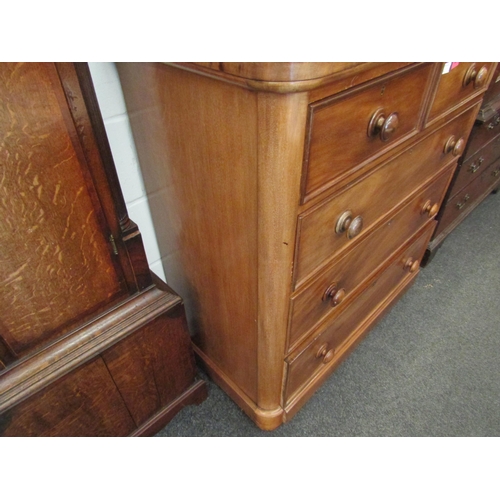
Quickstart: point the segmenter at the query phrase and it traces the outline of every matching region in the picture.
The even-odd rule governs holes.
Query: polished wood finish
[[[438,84],[433,98],[433,102],[427,117],[427,123],[430,124],[447,114],[454,111],[458,107],[468,100],[484,94],[487,85],[492,78],[496,63],[469,63],[465,62],[459,64],[455,67],[447,72],[445,68],[446,63],[442,63],[437,69]],[[487,72],[486,78],[481,78],[481,86],[475,86],[469,77],[471,74],[471,68],[485,68]]]
[[[332,309],[329,304],[321,300],[324,292],[330,283],[335,282],[338,287],[345,289],[344,307],[350,304],[352,300],[356,301],[358,295],[365,287],[366,283],[391,256],[413,235],[428,222],[429,217],[427,213],[422,214],[422,207],[430,196],[439,207],[446,188],[450,181],[453,169],[448,167],[444,173],[437,179],[432,180],[423,191],[419,193],[397,212],[380,224],[353,248],[349,251],[337,256],[327,268],[312,282],[300,287],[298,293],[293,294],[290,306],[290,323],[289,340],[292,348],[296,346],[296,342],[308,334],[315,325],[326,318],[333,319],[339,312],[338,308]]]
[[[429,263],[446,238],[475,207],[490,193],[498,187],[496,170],[497,161],[500,157],[500,87],[498,86],[499,68],[497,63],[477,63],[469,66],[468,73],[464,75],[463,88],[470,92],[474,89],[482,89],[484,98],[476,115],[476,119],[469,137],[464,146],[459,148],[458,152],[460,156],[457,169],[446,196],[442,207],[438,214],[438,225],[430,242],[422,265]],[[480,75],[481,69],[488,67],[489,76],[484,73]],[[457,72],[453,78],[457,80],[461,74]],[[449,143],[450,148],[457,147]],[[490,86],[485,88],[488,81]],[[476,82],[479,75],[480,81]]]
[[[6,412],[0,415],[0,436],[30,437],[55,436],[61,437],[86,436],[121,436],[130,434],[136,427],[102,359],[98,358],[86,365],[72,372],[64,378]]]
[[[256,336],[242,334],[255,328],[258,308],[257,285],[258,248],[257,201],[258,178],[255,168],[258,158],[256,138],[250,131],[257,129],[257,95],[228,84],[223,84],[164,65],[143,63],[139,65],[118,65],[127,97],[129,113],[141,165],[156,165],[155,169],[144,169],[145,185],[165,185],[161,177],[166,175],[168,185],[174,187],[165,201],[166,210],[173,218],[164,224],[167,235],[165,252],[179,260],[167,279],[189,305],[189,325],[197,343],[224,372],[232,373],[236,382],[253,398],[257,397]],[[148,128],[137,128],[137,122],[144,119],[143,102],[148,103]],[[218,332],[217,345],[206,341],[207,332]],[[242,333],[240,341],[236,344],[230,341],[237,331]],[[233,166],[229,169],[216,168],[227,162]],[[224,313],[215,315],[210,312],[224,307]],[[172,120],[177,126],[168,128],[166,120]],[[191,137],[196,147],[186,141],[184,137]],[[148,80],[152,85],[143,85]]]
[[[366,290],[352,307],[344,309],[334,322],[330,321],[326,327],[309,343],[305,347],[297,349],[288,359],[289,369],[285,391],[286,402],[289,403],[302,386],[307,385],[317,370],[325,370],[324,364],[335,361],[337,355],[341,355],[345,344],[351,337],[352,333],[357,331],[377,309],[378,304],[384,301],[400,287],[402,282],[409,279],[410,270],[406,269],[406,262],[410,256],[417,264],[422,256],[435,225],[432,221],[420,235],[416,242],[406,247],[391,259],[390,263],[385,265],[384,270],[367,286]],[[322,356],[318,357],[317,352],[321,344],[321,351],[332,352],[328,358]]]
[[[402,62],[384,63],[277,63],[210,63],[175,63],[169,62],[168,65],[253,90],[277,93],[288,93],[310,91],[317,91],[321,94],[325,92],[329,95],[365,82],[410,64]]]
[[[435,218],[480,105],[482,90],[472,90],[445,100],[439,87],[442,63],[388,63],[345,66],[285,63],[146,63],[125,63],[118,66],[145,183],[149,186],[167,186],[161,209],[152,213],[167,238],[163,250],[170,255],[166,270],[169,281],[185,298],[196,353],[210,375],[241,407],[260,428],[273,429],[290,418],[415,279],[419,264],[435,225]]]
[[[0,275],[1,286],[0,359],[0,434],[8,436],[126,435],[154,428],[148,422],[164,423],[189,402],[200,402],[206,387],[195,381],[195,365],[181,299],[150,274],[138,227],[128,218],[87,65],[59,63],[1,63],[0,70],[1,123],[2,127],[0,187],[0,243],[3,259]]]
[[[375,83],[368,84],[314,103],[309,106],[308,121],[308,131],[305,144],[303,200],[308,200],[319,192],[340,181],[352,171],[357,171],[378,155],[415,133],[419,125],[423,99],[426,94],[426,88],[431,68],[430,64],[404,69]],[[396,128],[394,121],[396,114],[398,124]],[[388,120],[392,116],[392,129]],[[382,124],[378,125],[381,115],[383,119]],[[388,133],[388,126],[393,132]]]
[[[348,208],[354,215],[363,217],[363,229],[358,237],[368,231],[415,193],[417,189],[439,170],[454,162],[453,155],[444,153],[443,148],[446,141],[452,135],[464,135],[472,124],[479,105],[474,105],[422,141],[414,144],[402,154],[394,155],[392,160],[374,169],[367,175],[359,177],[344,190],[303,212],[298,216],[296,261],[294,267],[294,278],[295,286],[299,286],[322,266],[333,260],[340,251],[344,251],[355,243],[356,239],[349,239],[344,235],[336,233],[335,226],[338,217]]]
[[[227,74],[233,75],[253,80],[290,82],[295,81],[316,79],[351,69],[367,63],[341,62],[296,63],[283,62],[281,63],[272,63],[266,62],[254,63],[220,62],[218,63],[196,63],[197,65],[217,70]]]

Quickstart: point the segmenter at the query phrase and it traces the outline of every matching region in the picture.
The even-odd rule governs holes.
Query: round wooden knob
[[[360,216],[356,216],[351,222],[347,230],[347,235],[348,239],[351,239],[359,235],[363,227],[363,218]]]
[[[445,144],[444,149],[444,153],[447,154],[451,152],[454,156],[460,156],[464,149],[465,141],[462,137],[457,140],[453,135],[448,138]]]
[[[344,299],[346,295],[346,292],[344,288],[338,288],[338,283],[332,283],[327,289],[324,294],[322,300],[324,301],[329,300],[332,307],[334,307],[341,303]]]
[[[349,210],[347,210],[341,214],[337,220],[335,231],[338,234],[346,233],[348,239],[352,239],[360,233],[363,227],[363,218],[360,216],[353,218],[353,213]]]
[[[335,353],[334,349],[330,349],[325,355],[323,358],[323,363],[326,364],[330,362],[333,358]]]
[[[463,86],[467,87],[472,81],[474,88],[481,88],[485,83],[487,79],[488,75],[488,68],[484,66],[477,70],[476,65],[472,64],[465,73],[463,82]]]
[[[328,345],[329,344],[325,343],[320,346],[316,354],[317,359],[318,358],[323,358],[322,362],[326,364],[332,360],[336,351],[333,349],[328,349]]]
[[[319,348],[316,354],[316,357],[319,358],[325,355],[328,350],[328,345],[327,343],[323,343]]]
[[[384,110],[379,108],[372,116],[369,122],[368,129],[368,137],[374,137],[379,134],[380,139],[384,142],[388,141],[397,129],[399,125],[399,117],[397,112],[392,113],[387,116]]]
[[[419,268],[420,263],[419,262],[418,260],[415,260],[411,257],[407,259],[407,260],[404,267],[411,273],[412,273],[416,272]]]
[[[422,214],[426,213],[430,217],[428,218],[433,218],[438,212],[439,211],[439,207],[438,203],[432,204],[431,200],[427,200],[423,207],[422,208]]]

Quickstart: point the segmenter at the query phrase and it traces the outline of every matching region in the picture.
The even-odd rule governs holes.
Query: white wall
[[[100,63],[89,63],[90,70],[115,164],[130,218],[138,225],[141,232],[150,269],[166,282],[162,261],[167,256],[162,256],[160,252],[149,206],[149,197],[154,193],[147,193],[144,184],[131,131],[128,117],[117,71],[114,63],[98,62]]]

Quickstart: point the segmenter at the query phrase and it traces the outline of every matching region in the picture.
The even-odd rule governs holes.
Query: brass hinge
[[[118,255],[118,249],[116,243],[116,242],[113,235],[112,234],[109,236],[109,240],[112,246],[114,255]]]

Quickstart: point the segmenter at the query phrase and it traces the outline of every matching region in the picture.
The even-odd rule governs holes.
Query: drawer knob
[[[327,289],[323,295],[322,300],[325,301],[329,300],[332,307],[334,307],[341,303],[344,299],[346,295],[346,292],[344,288],[338,288],[338,283],[332,283]]]
[[[458,202],[456,205],[460,211],[464,206],[465,206],[467,202],[470,198],[470,195],[468,194],[467,193],[464,197],[462,202]]]
[[[340,216],[337,221],[335,230],[337,234],[341,234],[346,232],[347,238],[351,239],[359,235],[363,227],[363,218],[359,216],[353,218],[353,213],[349,210],[345,210]]]
[[[488,130],[489,128],[490,130],[494,128],[500,124],[500,115],[497,115],[494,120],[491,121],[488,126]]]
[[[368,137],[374,137],[379,134],[380,139],[384,142],[388,141],[397,129],[399,125],[399,117],[397,112],[392,113],[387,116],[384,110],[380,107],[371,117],[368,127]]]
[[[407,270],[411,273],[415,273],[419,268],[419,261],[414,259],[410,257],[407,260],[404,267]]]
[[[444,153],[447,154],[451,152],[454,156],[460,156],[462,153],[465,145],[465,141],[462,137],[457,140],[452,134],[446,142],[444,148]]]
[[[316,354],[317,359],[318,358],[323,358],[322,362],[326,364],[330,362],[333,358],[335,353],[335,349],[328,349],[328,345],[329,344],[325,343],[321,345]]]
[[[492,174],[495,178],[496,177],[500,175],[500,167],[497,168],[497,169],[492,172]]]
[[[428,217],[431,218],[435,216],[438,213],[439,209],[439,205],[436,203],[432,204],[432,200],[427,200],[423,207],[422,208],[422,212],[420,213],[424,214],[427,213]]]
[[[465,74],[463,82],[463,87],[467,87],[472,81],[474,88],[478,88],[482,87],[485,83],[487,79],[488,73],[488,68],[484,66],[477,70],[476,65],[472,64],[468,69]]]
[[[479,158],[478,158],[477,162],[475,161],[472,163],[468,169],[469,172],[474,173],[479,169],[481,165],[484,161],[484,159],[485,158],[481,157]]]

